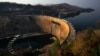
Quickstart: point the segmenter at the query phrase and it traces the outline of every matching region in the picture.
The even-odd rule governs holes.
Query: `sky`
[[[0,2],[14,2],[24,4],[33,4],[31,5],[38,4],[54,4],[63,3],[67,3],[73,5],[74,5],[82,7],[90,7],[94,6],[95,8],[95,6],[99,7],[100,0],[0,0]]]

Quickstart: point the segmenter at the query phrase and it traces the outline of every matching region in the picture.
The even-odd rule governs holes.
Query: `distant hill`
[[[33,14],[38,15],[42,15],[40,14],[45,15],[51,16],[58,17],[59,13],[61,16],[61,18],[71,17],[77,15],[78,15],[83,12],[90,12],[94,11],[94,9],[88,8],[83,8],[76,6],[70,5],[66,3],[59,4],[45,5],[33,5],[27,4],[29,5],[21,4],[14,3],[4,2],[0,2],[0,15],[24,15],[22,14],[27,15],[32,15]]]

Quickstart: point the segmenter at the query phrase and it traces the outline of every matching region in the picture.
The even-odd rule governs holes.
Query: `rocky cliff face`
[[[0,34],[1,32],[0,36],[7,36],[15,34],[20,34],[32,32],[33,28],[35,27],[34,24],[34,20],[33,20],[30,18],[26,16],[21,17],[20,15],[19,17],[13,16],[0,16]],[[37,26],[37,28],[38,28],[38,27]]]

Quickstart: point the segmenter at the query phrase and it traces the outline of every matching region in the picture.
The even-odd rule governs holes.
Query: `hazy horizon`
[[[32,4],[30,5],[40,4],[44,5],[49,4],[53,4],[66,3],[73,5],[79,6],[82,7],[89,7],[90,8],[94,6],[95,8],[95,6],[99,7],[100,0],[90,0],[92,1],[88,0],[0,0],[0,2],[12,2],[22,4]]]
[[[100,8],[99,3],[100,5],[100,0],[90,0],[92,1],[88,0],[0,0],[0,2],[8,2],[22,4],[29,4],[33,5],[40,4],[44,5],[55,4],[66,3],[71,5],[78,6],[84,8],[90,8],[95,9],[95,12],[96,10],[99,15],[100,13]]]

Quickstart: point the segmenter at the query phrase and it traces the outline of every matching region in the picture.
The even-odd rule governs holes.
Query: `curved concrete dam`
[[[58,40],[60,45],[64,43],[64,41],[66,41],[68,37],[73,37],[75,32],[74,28],[73,28],[72,24],[71,24],[67,21],[66,20],[54,17],[41,15],[17,15],[13,16],[7,16],[3,17],[5,16],[0,16],[1,19],[0,20],[5,20],[3,19],[7,20],[2,23],[5,23],[1,25],[3,25],[2,28],[5,27],[7,27],[6,31],[7,29],[8,31],[6,32],[10,33],[9,32],[14,35],[15,35],[13,39],[8,43],[8,51],[12,54],[14,54],[14,51],[12,47],[13,43],[19,38],[23,38],[24,37],[24,33],[29,33],[30,31],[33,35],[33,37],[36,35],[46,35],[46,34],[50,35],[53,40]],[[9,34],[4,34],[7,35],[11,35]]]

